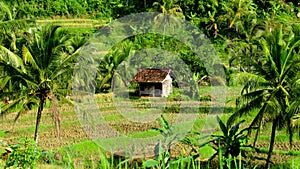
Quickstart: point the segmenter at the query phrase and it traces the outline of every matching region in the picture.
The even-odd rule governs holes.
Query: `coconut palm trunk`
[[[36,126],[35,130],[34,139],[36,143],[37,144],[38,144],[38,140],[39,132],[40,123],[42,115],[42,113],[44,106],[45,99],[43,98],[41,98],[40,103],[38,109],[36,121],[36,125],[35,128]]]
[[[269,169],[271,166],[271,158],[274,146],[275,141],[276,129],[278,120],[276,119],[275,119],[272,124],[272,128],[271,135],[270,145],[269,149],[268,154],[266,165],[266,168]]]

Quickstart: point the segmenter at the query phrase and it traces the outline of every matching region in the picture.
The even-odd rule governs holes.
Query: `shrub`
[[[200,101],[211,101],[212,100],[212,96],[210,95],[202,95],[204,96],[200,96]]]
[[[9,155],[4,168],[11,167],[16,168],[20,167],[21,168],[35,168],[36,166],[36,162],[38,158],[40,155],[40,151],[36,144],[32,139],[24,138],[20,138],[16,140],[18,140],[18,143],[10,145],[9,146],[12,150],[11,154]]]

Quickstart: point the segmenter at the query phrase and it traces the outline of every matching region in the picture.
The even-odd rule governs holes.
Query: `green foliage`
[[[175,86],[172,90],[172,93],[168,96],[167,100],[170,101],[182,101],[182,96],[183,96],[182,92],[179,88],[175,88]]]
[[[22,47],[19,53],[14,53],[8,49],[2,46],[0,46],[2,54],[0,58],[0,68],[2,75],[0,79],[2,83],[0,89],[1,97],[8,97],[13,101],[9,104],[3,105],[1,115],[4,115],[8,113],[13,109],[20,106],[17,112],[16,120],[24,113],[36,106],[38,106],[38,111],[35,135],[35,139],[37,142],[40,118],[47,100],[51,100],[54,106],[52,110],[58,131],[59,129],[59,119],[57,107],[57,98],[64,99],[66,94],[68,93],[68,85],[65,81],[66,78],[71,77],[72,69],[72,61],[79,47],[73,44],[70,40],[66,31],[58,26],[49,25],[34,31],[26,37],[26,42],[21,43]]]
[[[36,168],[36,163],[41,153],[39,149],[40,148],[36,146],[35,141],[27,138],[20,138],[16,140],[18,140],[18,143],[9,145],[9,146],[12,150],[11,154],[9,154],[8,158],[5,165],[5,168],[10,167],[12,167],[11,166],[15,168],[19,167],[24,168]]]
[[[200,96],[200,101],[211,101],[211,96],[209,95],[202,95],[204,96]]]
[[[161,140],[156,146],[154,152],[155,150],[157,154],[158,153],[155,160],[154,159],[150,159],[146,161],[143,162],[143,166],[146,167],[151,167],[166,168],[170,168],[170,159],[171,157],[170,150],[168,150],[162,147],[162,145]]]
[[[185,144],[191,145],[193,148],[191,154],[194,158],[201,157],[201,153],[200,148],[208,145],[212,147],[215,151],[208,160],[210,161],[218,155],[220,163],[220,166],[227,165],[232,161],[229,161],[240,155],[246,157],[246,151],[248,150],[243,148],[252,146],[247,145],[248,138],[248,134],[253,128],[248,128],[240,129],[240,125],[246,121],[243,120],[232,126],[227,124],[227,126],[217,115],[217,120],[222,134],[218,135],[219,134],[213,134],[209,136],[203,136],[198,132],[192,132],[181,141]],[[205,141],[208,137],[212,137],[209,141]],[[225,163],[223,164],[224,159]]]
[[[294,115],[298,114],[299,110],[299,94],[293,92],[299,90],[299,86],[295,84],[300,78],[298,75],[300,59],[299,58],[299,50],[300,41],[299,30],[299,25],[294,25],[287,35],[284,31],[283,25],[278,26],[272,32],[266,31],[264,37],[260,40],[259,47],[261,48],[263,56],[259,59],[252,59],[250,62],[254,69],[250,75],[242,91],[242,94],[238,100],[239,110],[234,113],[228,120],[230,124],[238,117],[248,113],[258,108],[258,112],[251,122],[250,127],[256,126],[260,128],[265,122],[272,122],[272,129],[269,152],[268,154],[267,167],[270,167],[270,160],[272,153],[275,140],[275,134],[277,129],[286,129],[290,137],[290,143],[291,145],[294,132],[299,129],[293,128],[291,120]],[[259,130],[257,130],[256,136],[254,142],[254,146],[258,136]]]
[[[275,129],[287,129],[291,143],[294,132],[299,130],[300,122],[299,103],[299,71],[299,45],[300,29],[299,25],[291,25],[298,19],[296,15],[300,12],[298,1],[284,0],[210,0],[204,1],[184,0],[131,0],[55,0],[20,0],[16,1],[4,0],[0,2],[0,41],[1,75],[0,86],[1,98],[9,96],[12,101],[10,105],[1,105],[2,110],[1,114],[17,112],[16,120],[28,110],[36,108],[45,102],[39,102],[43,90],[47,94],[49,89],[53,89],[54,95],[58,98],[64,98],[67,89],[71,89],[70,82],[65,80],[72,74],[72,64],[74,60],[70,59],[69,65],[61,66],[63,71],[53,70],[59,63],[77,51],[86,41],[81,35],[88,37],[95,30],[89,30],[82,34],[78,33],[79,28],[74,29],[72,35],[60,28],[51,35],[41,30],[40,25],[30,25],[28,18],[73,17],[87,17],[113,19],[136,12],[156,10],[160,12],[184,17],[202,30],[213,42],[221,57],[226,69],[228,85],[245,85],[240,97],[237,101],[239,108],[228,121],[230,121],[226,126],[219,118],[219,124],[223,135],[214,135],[214,140],[218,143],[210,142],[222,156],[235,155],[227,149],[239,149],[239,143],[246,140],[235,131],[233,127],[239,128],[241,122],[230,128],[231,124],[240,116],[248,113],[257,110],[250,127],[255,126],[260,127],[266,122],[272,122],[275,136]],[[109,91],[111,85],[110,80],[122,80],[123,74],[116,75],[116,70],[129,54],[147,48],[153,48],[171,51],[182,59],[194,74],[197,81],[209,72],[203,67],[203,61],[185,45],[169,37],[150,34],[141,34],[127,39],[114,47],[102,60],[97,77],[97,91]],[[157,147],[170,144],[174,138],[171,127],[163,118],[159,121],[163,127],[158,129],[165,137]],[[161,166],[165,160],[169,160],[168,148],[160,148],[163,153],[154,160],[145,162],[145,166]],[[154,66],[163,63],[141,57],[135,61],[146,67]],[[186,93],[176,90],[167,100],[172,101],[181,101]],[[179,112],[178,106],[174,107],[166,107],[167,111]],[[208,94],[204,93],[200,100],[213,100]],[[155,19],[155,23],[163,23],[159,15]],[[194,138],[193,144],[199,146],[198,140]],[[54,97],[48,95],[47,99],[54,101]],[[276,27],[283,23],[282,29]],[[68,167],[74,167],[71,161]],[[230,131],[235,134],[230,138]],[[50,79],[56,74],[55,80]],[[224,138],[233,139],[229,142]],[[61,72],[67,72],[63,77]],[[0,132],[0,137],[6,136]],[[127,72],[134,72],[130,68]],[[136,27],[131,30],[136,31]],[[104,167],[109,165],[103,164]],[[40,110],[44,108],[40,106]]]
[[[66,5],[65,5],[63,0],[59,0],[57,1],[53,1],[53,5],[52,3],[50,10],[52,14],[65,15],[68,13],[68,9]]]
[[[153,128],[154,131],[158,131],[162,135],[164,139],[159,141],[156,145],[154,151],[156,158],[154,159],[150,159],[143,162],[143,167],[152,168],[154,167],[159,168],[180,168],[178,167],[184,168],[188,167],[188,169],[191,165],[195,165],[197,163],[193,160],[192,156],[184,157],[185,156],[176,157],[173,159],[171,159],[171,146],[174,145],[175,141],[179,139],[178,135],[176,135],[173,126],[170,125],[163,115],[160,115],[162,116],[156,120],[161,124],[161,128]]]
[[[245,128],[241,130],[239,130],[241,124],[246,121],[244,120],[243,120],[232,126],[227,125],[226,126],[218,116],[217,119],[219,126],[222,132],[222,135],[211,135],[214,139],[208,142],[213,144],[214,149],[219,153],[221,150],[223,156],[228,159],[230,154],[232,156],[230,157],[235,157],[239,155],[239,153],[243,153],[241,147],[249,147],[245,145],[248,139],[247,135],[249,131],[253,129],[254,128]],[[247,134],[244,133],[247,132]]]
[[[25,18],[41,18],[55,16],[79,16],[90,15],[102,18],[105,17],[110,17],[115,18],[123,16],[135,12],[139,12],[147,10],[145,7],[149,7],[151,4],[145,4],[139,1],[127,1],[119,0],[115,1],[109,0],[60,0],[52,1],[46,0],[48,1],[36,0],[23,0],[13,1],[3,0],[15,11],[15,15],[18,19]]]
[[[163,137],[163,140],[159,140],[155,147],[154,152],[156,156],[156,158],[155,160],[151,159],[144,162],[143,165],[146,167],[151,167],[168,168],[170,167],[169,164],[171,156],[171,147],[174,141],[176,141],[177,137],[177,136],[173,130],[174,130],[173,125],[172,127],[163,115],[161,115],[161,117],[157,119],[157,120],[161,126],[161,128],[153,128],[154,131],[158,131]]]
[[[5,138],[5,132],[1,130],[0,131],[0,138]]]

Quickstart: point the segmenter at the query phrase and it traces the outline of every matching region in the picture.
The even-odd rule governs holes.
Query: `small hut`
[[[165,69],[147,68],[143,68],[145,69],[140,69],[136,76],[133,78],[131,82],[137,82],[139,85],[139,95],[142,96],[161,97],[167,97],[172,91],[172,78],[170,74],[171,70],[169,69]]]

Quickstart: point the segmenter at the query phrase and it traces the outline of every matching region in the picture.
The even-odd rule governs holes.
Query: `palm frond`
[[[259,125],[263,124],[261,123],[265,113],[265,111],[267,108],[267,104],[264,104],[260,109],[253,120],[252,121],[250,125],[248,126],[251,127],[260,127],[258,128],[262,127]]]
[[[249,96],[242,95],[241,97],[247,97],[243,99],[245,100],[241,100],[241,102],[237,111],[232,114],[229,118],[227,122],[227,125],[232,125],[235,120],[240,117],[253,111],[254,110],[259,109],[263,104],[265,100],[265,95],[259,94],[261,95],[255,96],[253,95],[257,92],[253,92],[248,94]],[[259,91],[256,93],[260,93],[265,91]]]
[[[14,53],[10,51],[10,50],[5,47],[0,45],[0,51],[2,51],[5,53],[2,55],[0,55],[0,59],[7,62],[7,64],[10,64],[16,67],[21,69],[24,73],[26,71],[25,67],[21,58]]]
[[[297,74],[294,72],[298,70],[296,70],[297,68],[296,69],[297,64],[299,64],[300,63],[300,59],[296,60],[297,59],[294,59],[290,61],[292,62],[292,63],[288,65],[285,66],[284,69],[279,78],[279,81],[285,81],[286,78],[288,78],[288,75],[295,74]]]
[[[5,77],[0,77],[0,90],[3,90],[4,88],[11,79],[11,77],[9,76],[3,76]]]
[[[1,110],[0,115],[3,116],[9,113],[12,113],[8,110],[12,110],[17,108],[22,100],[25,98],[23,97],[21,97],[17,99],[12,101],[12,102],[1,107]]]
[[[61,75],[68,71],[73,71],[73,69],[71,69],[73,65],[72,66],[71,62],[74,58],[77,55],[70,55],[65,57],[61,59],[60,58],[59,64],[58,62],[54,69],[51,70],[53,71],[49,73],[51,73],[50,77],[51,79],[55,79]]]
[[[279,112],[283,109],[280,108],[279,110],[271,106],[274,106],[278,108],[279,105],[279,107],[281,106],[277,99],[276,100],[276,95],[278,91],[278,89],[275,90],[274,90],[270,93],[270,97],[269,95],[266,101],[265,99],[263,106],[262,104],[261,108],[255,118],[254,118],[249,126],[249,127],[253,127],[258,124],[261,124],[262,118],[267,114],[275,116],[275,117],[272,118],[276,118],[277,115],[278,117],[278,113],[273,112],[275,111]]]
[[[35,24],[35,20],[31,19],[21,19],[19,20],[9,20],[0,22],[0,31],[1,29],[4,33],[15,32],[16,32],[22,29],[27,28]]]
[[[239,73],[234,73],[230,75],[231,82],[232,81],[239,82],[243,84],[243,85],[250,81],[264,81],[266,80],[262,77],[258,75],[252,73],[246,72],[241,72]]]
[[[285,59],[282,67],[285,68],[287,64],[289,61],[293,61],[295,59],[293,58],[291,59],[290,57],[296,56],[298,55],[294,55],[294,50],[295,48],[300,46],[300,38],[298,41],[294,43],[291,47],[288,47],[288,53]],[[282,71],[284,71],[283,69]]]
[[[291,121],[292,127],[299,127],[300,129],[300,99],[296,99],[298,100],[293,101],[288,108],[287,111],[289,114],[293,114],[292,119],[291,117]]]
[[[39,68],[34,58],[31,54],[27,47],[24,45],[23,44],[22,50],[22,54],[25,65],[27,63],[31,64],[31,65],[34,69],[39,70]]]
[[[255,91],[251,91],[243,94],[238,98],[239,100],[239,101],[247,103],[248,101],[258,97],[262,97],[260,96],[266,95],[267,91],[266,89],[259,89]]]

